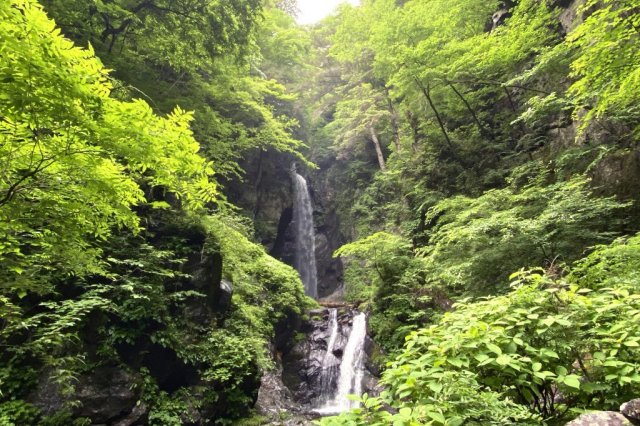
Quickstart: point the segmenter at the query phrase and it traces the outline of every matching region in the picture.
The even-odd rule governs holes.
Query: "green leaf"
[[[563,383],[571,388],[580,389],[581,382],[580,381],[580,377],[575,375],[569,375],[564,378]]]
[[[478,362],[482,362],[490,358],[489,356],[483,353],[481,353],[474,356],[474,357]]]
[[[487,343],[486,345],[488,350],[498,355],[502,355],[502,351],[501,348],[496,345],[491,343]]]
[[[441,384],[437,382],[429,382],[428,385],[431,390],[435,393],[437,394],[440,393],[443,388],[442,384]]]
[[[410,418],[412,414],[412,409],[407,407],[404,407],[399,410],[400,415],[404,416],[402,417]]]
[[[444,425],[446,421],[446,419],[443,414],[442,414],[438,412],[430,411],[426,413],[430,418],[437,422]]]
[[[506,355],[503,354],[503,355],[498,356],[496,360],[496,363],[502,366],[510,365],[514,361],[510,356]]]
[[[447,362],[452,365],[459,368],[462,367],[463,363],[463,361],[459,358],[447,358]]]

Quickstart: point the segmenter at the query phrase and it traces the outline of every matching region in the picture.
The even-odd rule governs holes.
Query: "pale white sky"
[[[297,22],[304,25],[309,24],[313,24],[321,20],[332,13],[337,7],[339,5],[343,3],[350,3],[357,6],[360,2],[359,0],[298,0],[299,15],[297,20]]]

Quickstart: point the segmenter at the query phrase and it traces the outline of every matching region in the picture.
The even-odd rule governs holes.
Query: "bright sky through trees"
[[[343,3],[350,3],[357,6],[360,2],[359,0],[298,0],[298,6],[299,10],[298,23],[305,25],[309,24],[313,24],[318,22],[333,12],[337,7],[339,5]]]

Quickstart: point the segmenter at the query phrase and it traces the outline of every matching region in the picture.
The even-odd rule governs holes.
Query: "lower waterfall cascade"
[[[334,388],[336,384],[336,379],[339,373],[340,366],[340,362],[334,354],[333,352],[339,332],[337,309],[329,309],[329,321],[328,326],[330,333],[326,351],[322,360],[322,365],[320,373],[320,395],[319,399],[320,403],[326,404],[334,398]]]
[[[364,346],[367,335],[367,325],[366,314],[361,312],[354,316],[351,330],[338,368],[329,361],[336,358],[333,352],[336,339],[338,334],[337,309],[333,308],[329,310],[329,321],[330,333],[326,351],[323,361],[320,380],[322,387],[321,391],[320,406],[314,410],[318,414],[336,414],[358,406],[358,402],[348,399],[348,395],[353,394],[358,396],[362,394],[366,355]],[[327,394],[333,394],[332,398],[327,398]],[[331,386],[335,383],[335,389]]]

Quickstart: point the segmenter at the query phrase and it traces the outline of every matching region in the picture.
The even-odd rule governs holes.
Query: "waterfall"
[[[335,404],[341,411],[355,407],[358,403],[348,400],[347,395],[352,394],[360,395],[362,388],[362,381],[364,369],[365,357],[364,345],[366,336],[366,314],[360,313],[354,317],[352,329],[348,340],[340,367],[340,371],[338,385],[338,390],[335,399]]]
[[[365,367],[366,314],[362,313],[353,314],[351,329],[348,336],[343,328],[344,321],[338,321],[338,310],[333,308],[328,310],[328,319],[325,327],[318,328],[325,340],[311,340],[322,346],[310,352],[314,372],[312,381],[314,389],[315,412],[321,414],[336,414],[357,407],[358,403],[347,398],[349,394],[362,395]],[[294,165],[291,170],[294,192],[293,216],[295,235],[295,254],[294,265],[299,273],[307,295],[314,298],[318,298],[317,285],[317,268],[315,254],[315,231],[313,219],[313,208],[307,182],[296,170]],[[341,356],[339,353],[346,339],[346,344]],[[322,353],[324,341],[326,344],[326,352]]]
[[[358,313],[353,319],[353,323],[340,365],[337,390],[334,397],[323,406],[315,411],[321,414],[333,414],[342,412],[358,406],[357,401],[351,401],[346,397],[350,394],[354,394],[360,396],[362,393],[362,383],[364,375],[365,363],[365,359],[366,355],[364,346],[366,337],[366,315],[363,313]]]
[[[305,292],[309,297],[317,298],[317,271],[315,253],[315,231],[313,219],[313,209],[309,192],[306,180],[292,168],[292,175],[294,186],[294,194],[293,219],[295,223],[295,238],[296,242],[295,259],[295,267],[298,271],[305,288]]]
[[[339,362],[333,353],[335,345],[339,332],[337,313],[337,309],[329,309],[329,319],[328,328],[330,333],[327,345],[327,350],[322,361],[320,383],[320,394],[319,401],[324,404],[328,403],[333,398],[336,379],[339,370]]]

